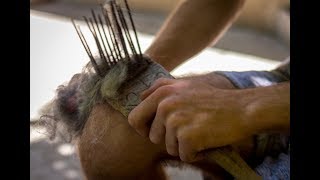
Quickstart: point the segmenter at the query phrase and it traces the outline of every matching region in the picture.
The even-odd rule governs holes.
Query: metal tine
[[[87,43],[79,26],[76,26],[74,19],[72,19],[72,23],[81,41],[81,42],[85,49],[93,66],[93,67],[98,75],[101,77],[103,77],[94,58]]]
[[[103,45],[105,52],[105,56],[107,61],[109,65],[110,66],[111,66],[111,62],[110,57],[108,53],[104,42],[100,31],[99,24],[96,17],[96,14],[95,14],[93,9],[91,9],[91,11],[96,27],[98,31],[98,33],[100,37],[100,39]]]
[[[134,45],[132,41],[131,36],[129,32],[129,29],[126,21],[122,10],[119,5],[115,6],[117,7],[117,12],[118,10],[119,17],[121,21],[121,23],[125,33],[127,41],[131,50],[134,55],[137,55]]]
[[[76,30],[77,33],[81,41],[81,42],[85,49],[90,59],[93,58],[93,57],[90,50],[88,46],[83,40],[75,23],[74,19],[71,19],[73,25]]]
[[[95,29],[94,24],[92,18],[89,18],[89,23],[91,23],[92,29],[93,30],[92,34],[95,40],[100,56],[100,59],[101,57],[104,61],[105,63],[106,61],[107,67],[111,68],[110,67],[110,65],[107,60],[103,51],[101,47],[101,45],[98,38],[97,33]]]
[[[110,51],[111,63],[113,66],[116,62],[116,60],[114,54],[115,53],[112,49],[111,47],[105,31],[105,28],[104,28],[100,14],[98,14],[98,19],[100,24],[103,31],[103,32],[105,39],[106,42],[109,50]]]
[[[95,39],[96,44],[97,44],[96,37],[96,32],[92,30],[94,29],[90,26],[92,25],[90,24],[88,19],[86,18],[88,17],[83,16],[84,19],[88,27],[91,32],[91,34],[92,34],[94,39]],[[104,57],[101,57],[101,54],[99,50],[100,58],[102,58]]]
[[[124,0],[125,4],[128,14],[131,24],[132,28],[133,29],[136,40],[136,41],[138,48],[141,58],[142,60],[142,54],[138,38],[136,31],[136,30],[132,17],[131,10],[128,4],[127,0]]]
[[[100,57],[107,66],[105,66],[109,69],[120,60],[130,60],[128,47],[134,55],[138,55],[138,53],[130,33],[128,24],[125,16],[120,6],[114,0],[110,0],[106,3],[106,7],[100,4],[106,24],[107,28],[107,31],[103,25],[102,19],[99,13],[97,15],[92,8],[91,11],[93,19],[84,17],[84,19],[94,39],[98,49]],[[74,20],[72,18],[72,22],[83,45],[97,74],[103,78],[103,75],[98,65],[97,61],[94,57],[84,36],[82,32],[80,27],[76,25]],[[133,22],[131,11],[128,4],[127,0],[124,1],[131,25],[133,31],[135,36],[136,43],[138,47],[139,54],[142,59],[142,54],[135,26]],[[105,44],[105,43],[107,43],[108,49]]]
[[[99,68],[99,67],[94,57],[93,57],[89,47],[81,30],[79,26],[79,30],[80,34],[82,37],[84,41],[87,45],[92,57],[91,61],[93,65],[93,66],[98,74],[99,76],[103,77],[103,75]]]
[[[111,24],[111,22],[109,18],[108,12],[105,8],[104,9],[102,4],[100,4],[104,17],[105,20],[108,28],[110,38],[112,42],[110,43],[113,44],[117,57],[116,61],[118,61],[122,59],[119,45],[118,44],[116,36],[113,28]],[[110,2],[108,5],[110,6]]]
[[[118,21],[118,17],[115,10],[116,8],[115,2],[114,1],[110,1],[111,8],[112,22],[111,22],[116,28],[118,37],[121,43],[120,43],[122,47],[122,49],[124,52],[126,58],[125,59],[129,60],[129,56],[124,39],[122,32],[122,30],[120,26]]]

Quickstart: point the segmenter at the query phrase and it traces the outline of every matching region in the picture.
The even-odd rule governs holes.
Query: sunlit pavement
[[[40,106],[52,98],[56,87],[71,78],[73,74],[80,72],[88,60],[87,56],[73,27],[69,19],[57,17],[41,13],[35,11],[31,11],[30,20],[30,36],[31,40],[30,49],[30,78],[31,82],[30,87],[30,106],[31,120],[34,125],[37,117],[36,113]],[[74,147],[68,144],[58,143],[53,143],[48,141],[44,130],[39,127],[31,125],[30,144],[30,179],[37,180],[82,179],[82,175],[78,159],[74,152]],[[186,74],[202,73],[217,70],[232,70],[236,71],[251,70],[270,70],[280,63],[277,59],[268,59],[236,52],[213,48],[209,48],[176,69],[171,73],[175,76]],[[172,178],[170,179],[201,179],[201,174],[197,171],[187,169],[181,170],[174,168],[168,168],[167,171]],[[147,48],[155,36],[148,34],[140,33],[138,35],[143,50]],[[88,44],[94,43],[91,39]],[[83,30],[88,33],[86,29]]]

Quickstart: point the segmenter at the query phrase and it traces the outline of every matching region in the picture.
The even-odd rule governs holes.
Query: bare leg
[[[147,138],[143,138],[136,133],[128,124],[124,116],[107,104],[101,104],[94,107],[79,139],[78,144],[79,155],[83,169],[88,179],[88,180],[105,179],[149,179],[152,173],[152,179],[166,179],[159,164],[157,155],[161,151],[162,148],[151,143]]]
[[[165,175],[160,162],[171,159],[176,161],[182,165],[183,163],[176,157],[169,156],[166,152],[165,146],[152,144],[148,138],[144,138],[137,134],[129,125],[125,117],[120,113],[107,104],[99,104],[94,107],[78,141],[78,149],[82,167],[88,179],[88,180],[107,179],[137,179],[142,180],[146,179],[161,180],[167,179]],[[231,177],[221,168],[216,163],[203,160],[203,161],[191,164],[194,166],[203,170],[206,175],[213,177],[216,179],[227,179]],[[240,151],[245,152],[244,156],[250,152],[252,142],[245,141],[235,145]]]

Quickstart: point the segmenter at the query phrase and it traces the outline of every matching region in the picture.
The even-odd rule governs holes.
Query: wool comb
[[[103,98],[105,98],[111,106],[127,117],[133,108],[137,106],[141,101],[139,97],[140,93],[149,88],[156,79],[163,78],[174,78],[168,71],[159,64],[155,62],[142,53],[132,15],[127,0],[122,1],[123,8],[114,0],[107,0],[104,4],[100,4],[102,15],[91,10],[92,17],[83,17],[86,24],[94,40],[98,54],[94,55],[92,50],[78,25],[72,20],[74,26],[84,48],[88,55],[95,72],[102,80],[100,92]],[[218,164],[237,179],[261,179],[246,163],[235,150],[228,146],[212,150],[208,154],[207,158],[212,161]]]

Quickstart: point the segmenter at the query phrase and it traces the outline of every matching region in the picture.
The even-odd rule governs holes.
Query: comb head
[[[163,68],[141,53],[139,43],[129,7],[126,1],[124,11],[113,0],[101,5],[102,15],[91,11],[92,17],[83,17],[90,32],[89,37],[85,37],[78,25],[72,20],[74,26],[83,46],[91,60],[84,69],[83,72],[76,75],[70,80],[68,84],[61,85],[56,91],[56,96],[52,101],[40,114],[44,114],[41,119],[46,123],[52,139],[59,137],[64,139],[68,142],[79,137],[93,107],[98,103],[105,103],[106,101],[125,116],[140,102],[138,96],[142,90],[147,89],[156,78],[161,77],[160,75],[165,74],[170,75]],[[94,44],[89,46],[86,39],[90,37],[94,39]],[[131,26],[131,31],[128,30]]]
[[[93,10],[91,11],[92,17],[83,17],[95,41],[99,54],[99,55],[93,58],[91,51],[84,38],[80,29],[75,26],[80,38],[83,42],[85,48],[90,58],[92,66],[101,79],[101,86],[100,93],[103,99],[107,99],[110,105],[121,112],[123,115],[127,116],[132,109],[140,102],[139,94],[146,89],[157,79],[161,77],[173,78],[162,66],[154,62],[149,58],[141,53],[141,51],[137,35],[129,6],[126,0],[124,2],[125,10],[122,10],[115,0],[110,0],[101,6],[101,8],[104,20],[106,26],[103,25],[101,16],[96,14]],[[129,30],[129,26],[133,32],[134,36],[132,36]]]
[[[169,78],[173,79],[174,77],[159,64],[153,61],[146,56],[143,56],[143,60],[138,59],[138,60],[125,61],[117,64],[114,68],[112,68],[102,81],[100,92],[102,97],[107,100],[110,105],[114,108],[122,113],[127,118],[133,108],[134,108],[141,102],[140,95],[143,91],[147,89],[152,85],[154,81],[160,78]]]
[[[98,56],[93,56],[92,49],[88,44],[79,26],[75,24],[74,20],[72,20],[74,26],[85,49],[90,59],[90,61],[95,71],[100,77],[104,77],[108,72],[116,64],[120,61],[145,61],[142,55],[137,35],[134,24],[132,18],[131,11],[126,0],[124,0],[125,10],[122,10],[115,0],[110,0],[105,2],[101,7],[102,15],[95,13],[92,9],[91,11],[92,17],[84,17],[87,26],[91,33],[93,39],[94,39],[96,46],[95,48],[98,50]],[[131,35],[133,32],[134,36]]]
[[[161,65],[142,55],[134,24],[131,15],[130,9],[126,0],[124,0],[127,12],[135,37],[138,50],[135,47],[133,39],[130,34],[129,27],[122,10],[115,0],[108,0],[101,8],[107,28],[103,25],[101,16],[92,11],[92,18],[84,18],[90,30],[95,41],[99,53],[99,57],[93,57],[90,49],[79,27],[73,22],[82,43],[87,52],[93,67],[100,78],[97,80],[90,80],[87,86],[88,91],[84,91],[84,96],[88,96],[82,102],[84,108],[80,108],[80,112],[86,112],[83,114],[87,115],[91,108],[96,103],[91,99],[105,99],[114,108],[122,113],[127,118],[130,112],[141,102],[139,94],[151,86],[154,81],[162,77],[169,78],[174,78]],[[222,148],[212,152],[209,157],[233,175],[238,179],[261,179],[241,158],[236,152],[227,148]],[[71,93],[62,93],[67,95],[71,94],[70,98],[61,102],[71,106],[65,109],[69,112],[75,112],[74,102],[74,97],[76,97],[76,92],[71,91]],[[79,123],[79,130],[84,124],[85,120],[83,123]],[[74,120],[68,124],[74,123]],[[93,81],[93,85],[89,83]]]

